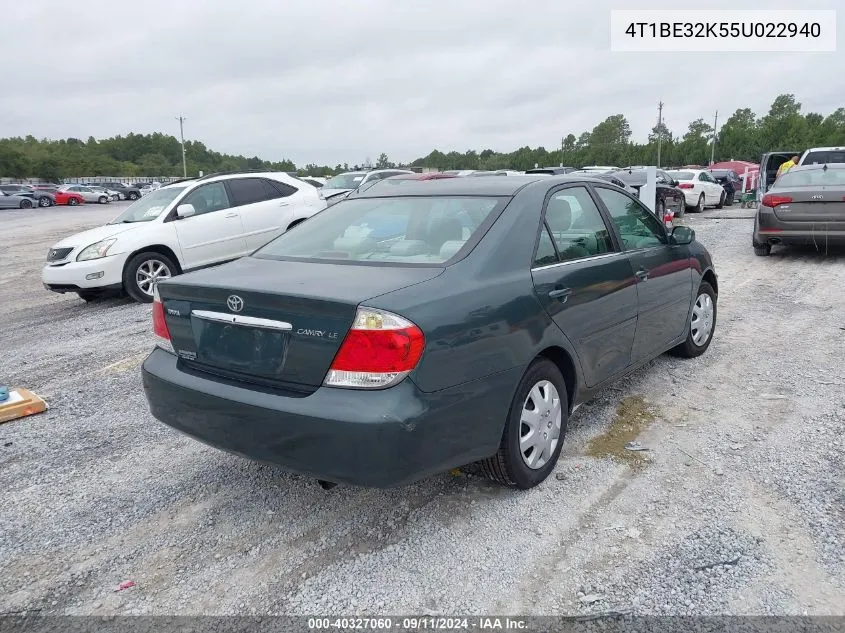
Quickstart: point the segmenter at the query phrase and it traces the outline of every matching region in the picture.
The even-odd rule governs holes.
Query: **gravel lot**
[[[315,482],[208,448],[156,422],[147,412],[138,367],[153,344],[149,307],[117,299],[87,305],[73,295],[55,295],[42,289],[39,272],[47,250],[57,239],[112,218],[119,210],[111,206],[0,212],[6,243],[0,264],[0,381],[31,388],[51,403],[48,413],[0,425],[0,612],[34,609],[59,614],[332,614],[437,613],[586,614],[620,610],[644,614],[845,614],[845,382],[843,296],[845,292],[845,251],[821,256],[812,250],[778,250],[768,259],[752,255],[749,212],[726,210],[685,217],[714,255],[721,288],[716,336],[708,353],[692,362],[662,357],[580,409],[573,418],[556,474],[530,493],[505,490],[469,473],[442,475],[405,488],[385,491],[340,487],[324,492]],[[651,424],[637,438],[649,450],[639,465],[595,453],[621,424],[618,407],[625,402],[645,402]],[[136,586],[116,593],[117,584],[128,579]]]

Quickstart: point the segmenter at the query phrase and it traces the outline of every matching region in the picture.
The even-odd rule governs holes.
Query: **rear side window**
[[[813,164],[840,163],[845,163],[845,150],[827,150],[821,151],[809,152],[801,163],[806,165]]]
[[[276,190],[268,183],[263,179],[259,178],[240,178],[229,180],[227,184],[232,196],[232,206],[238,206],[265,201],[273,198],[278,197]]]
[[[680,171],[671,171],[667,173],[676,180],[681,181],[688,181],[694,179],[694,175],[692,172]]]
[[[507,203],[508,198],[452,197],[431,197],[358,198],[343,200],[314,216],[294,231],[282,235],[258,251],[255,256],[260,258],[310,260],[344,262],[392,263],[414,265],[439,265],[449,261],[475,244]]]
[[[544,222],[550,231],[561,262],[612,252],[613,247],[609,231],[597,207],[585,187],[572,187],[554,193],[547,203]]]
[[[297,192],[298,189],[290,185],[274,180],[264,180],[264,182],[269,188],[271,200],[272,199],[283,197],[287,197]]]

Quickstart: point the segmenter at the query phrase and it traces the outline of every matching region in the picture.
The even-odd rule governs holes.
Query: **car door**
[[[0,208],[16,208],[20,205],[19,199],[9,194],[4,191],[0,191]]]
[[[575,347],[587,385],[594,386],[626,370],[630,364],[636,328],[637,306],[636,281],[628,258],[620,249],[589,190],[584,185],[562,186],[552,191],[545,204],[534,263],[531,271],[536,294],[543,307]]]
[[[286,230],[291,220],[291,210],[296,200],[297,189],[284,183],[257,177],[229,179],[225,182],[230,194],[233,207],[239,210],[243,227],[246,250],[251,252],[263,246]]]
[[[632,355],[633,363],[642,362],[663,352],[684,332],[691,305],[693,277],[689,246],[671,245],[665,226],[638,200],[617,190],[595,185],[595,190],[612,222],[615,231],[637,280],[638,316]]]
[[[717,181],[713,175],[708,172],[703,172],[706,179],[705,182],[705,186],[709,188],[713,205],[714,204],[719,204],[725,192],[723,185]]]
[[[195,214],[189,217],[180,218],[174,213],[168,220],[173,222],[182,253],[184,269],[190,269],[211,265],[243,256],[247,251],[244,238],[240,212],[232,208],[227,190],[222,181],[200,185],[185,195],[178,205],[189,204],[195,208]]]

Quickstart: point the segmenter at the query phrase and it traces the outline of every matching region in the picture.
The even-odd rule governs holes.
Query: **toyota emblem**
[[[242,298],[236,295],[230,295],[227,299],[227,305],[229,309],[233,312],[240,312],[244,306],[244,302]]]

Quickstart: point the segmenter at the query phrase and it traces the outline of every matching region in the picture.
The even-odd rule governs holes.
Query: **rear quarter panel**
[[[562,347],[576,360],[572,346],[543,309],[536,297],[530,270],[545,192],[550,188],[534,183],[518,193],[472,252],[464,259],[448,267],[440,276],[420,284],[374,298],[368,304],[404,315],[422,328],[427,338],[423,358],[411,377],[423,391],[432,392],[463,384],[515,368],[524,368],[545,348],[554,345]],[[515,389],[522,371],[515,373],[510,388]]]

